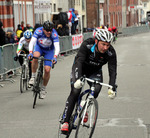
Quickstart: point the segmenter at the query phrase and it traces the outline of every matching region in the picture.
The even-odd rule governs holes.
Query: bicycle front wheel
[[[75,138],[91,138],[94,132],[97,120],[98,114],[98,104],[97,100],[93,98],[93,99],[90,100],[89,103],[86,103],[83,107],[80,114],[78,123],[77,128],[75,135]],[[86,108],[86,104],[89,104],[87,106],[87,110]],[[85,117],[84,115],[85,113]]]
[[[23,93],[25,86],[25,69],[26,69],[25,65],[22,65],[22,70],[20,80],[20,92]]]

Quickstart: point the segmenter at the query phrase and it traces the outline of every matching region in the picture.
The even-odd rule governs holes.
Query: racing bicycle
[[[86,90],[81,92],[75,106],[75,108],[72,115],[71,116],[69,123],[69,132],[65,133],[61,132],[61,126],[64,122],[64,114],[60,116],[59,125],[58,138],[69,138],[70,134],[71,134],[72,130],[75,130],[75,138],[91,138],[94,132],[97,120],[98,114],[98,103],[96,99],[94,98],[95,86],[97,84],[101,84],[99,85],[110,87],[108,88],[112,89],[112,86],[104,83],[102,83],[97,79],[86,78],[85,76],[81,78],[81,79],[84,83],[86,79],[87,82],[89,82],[92,84],[90,89],[86,89]]]
[[[52,60],[46,59],[42,56],[40,57],[34,57],[32,58],[38,59],[39,63],[39,65],[35,79],[35,81],[33,87],[33,95],[34,97],[33,108],[35,108],[36,103],[38,95],[40,100],[40,93],[43,81],[43,66],[45,59],[47,61],[51,61],[52,63]],[[54,64],[52,64],[52,68],[54,68]]]

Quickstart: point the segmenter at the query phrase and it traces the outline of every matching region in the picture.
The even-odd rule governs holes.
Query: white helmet
[[[113,40],[113,36],[111,32],[110,32],[106,29],[100,29],[96,28],[95,31],[95,38],[100,41],[108,42],[109,43]]]

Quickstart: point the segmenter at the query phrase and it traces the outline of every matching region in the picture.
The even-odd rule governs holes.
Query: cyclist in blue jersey
[[[53,27],[54,27],[53,23],[48,21],[45,21],[42,27],[37,28],[34,33],[31,39],[29,46],[29,53],[28,58],[30,59],[34,57],[32,56],[37,57],[44,56],[44,58],[49,59],[53,61],[53,64],[56,64],[57,62],[57,57],[59,53],[60,50],[59,43],[58,33],[56,31]],[[44,68],[43,85],[40,94],[40,98],[43,99],[45,98],[46,94],[46,87],[48,83],[50,76],[50,71],[52,66],[52,62],[50,61],[44,61]],[[30,80],[29,81],[29,85],[33,85],[34,84],[34,80],[35,78],[36,72],[38,65],[38,59],[36,59],[34,58],[32,62],[32,75]]]

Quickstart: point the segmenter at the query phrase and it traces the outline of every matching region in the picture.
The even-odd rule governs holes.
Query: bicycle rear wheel
[[[86,103],[83,107],[80,114],[78,123],[75,135],[75,138],[91,138],[95,129],[96,124],[98,115],[98,104],[97,100],[93,98],[93,99],[90,100],[88,104],[87,109],[85,109],[86,105]],[[87,119],[83,116],[84,114],[85,112],[88,118]],[[83,124],[82,122],[83,119]]]

